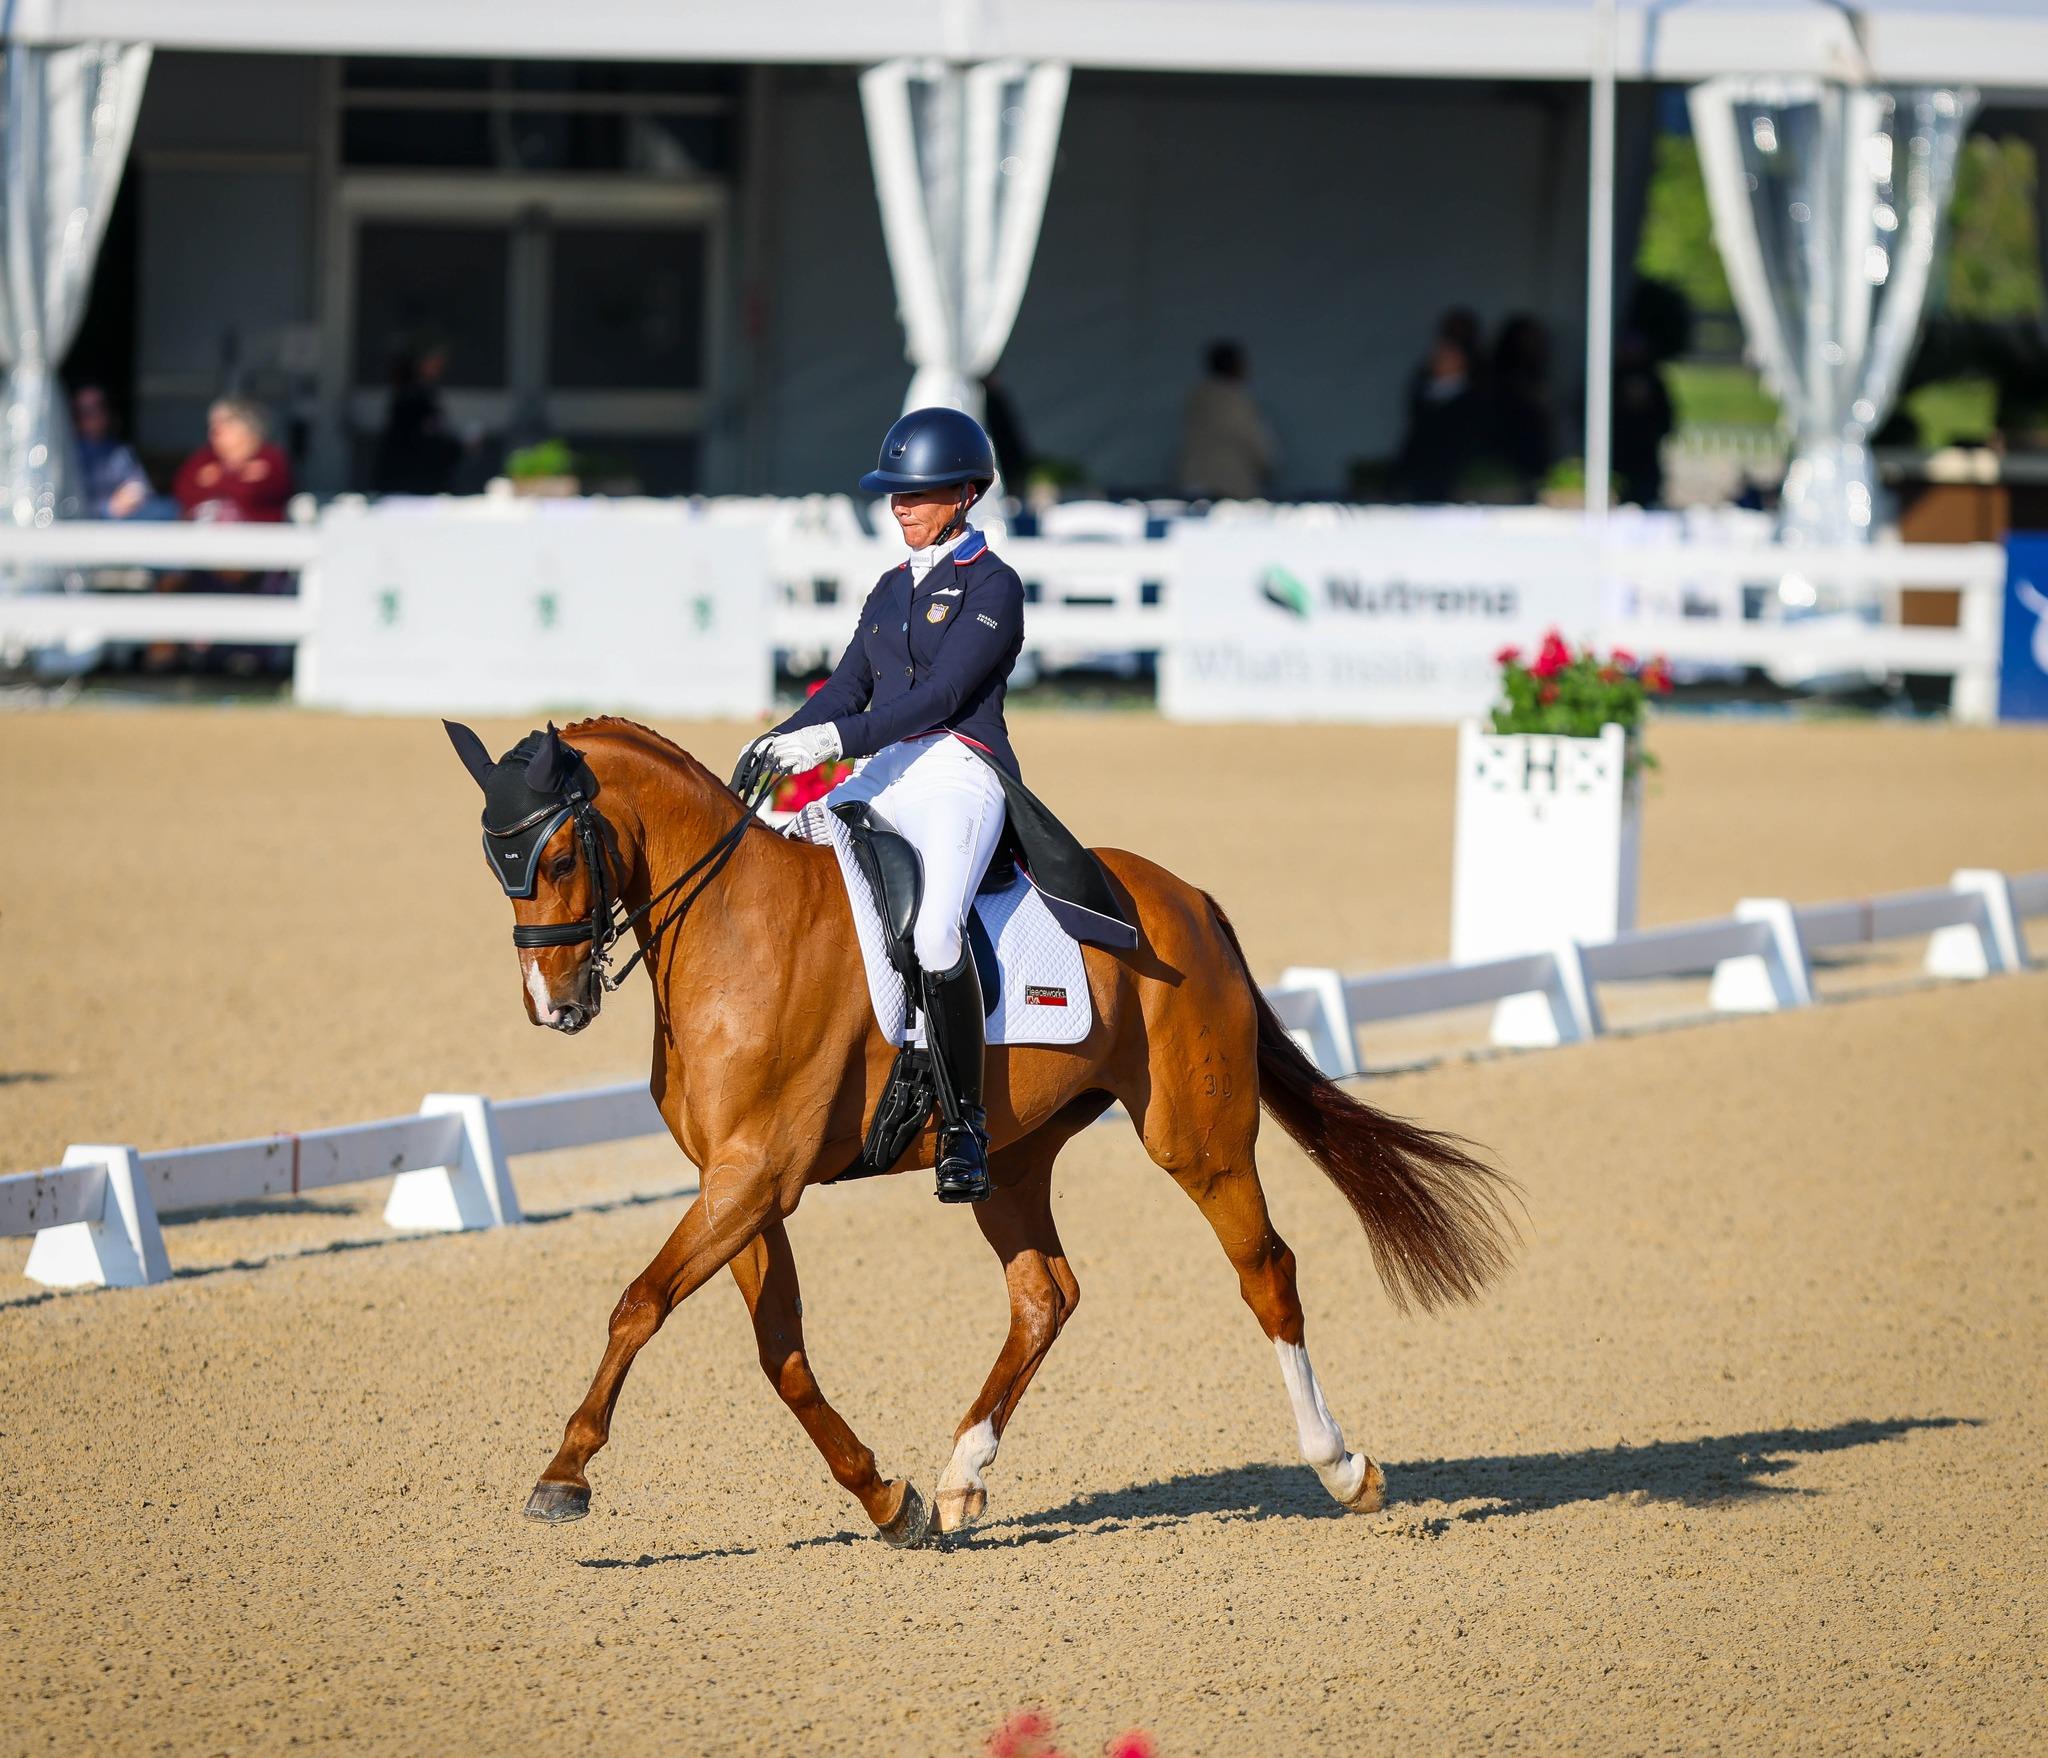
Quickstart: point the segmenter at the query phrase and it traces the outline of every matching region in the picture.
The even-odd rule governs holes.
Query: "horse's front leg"
[[[916,1546],[929,1534],[929,1507],[909,1479],[884,1481],[877,1470],[874,1456],[825,1398],[811,1370],[804,1343],[800,1292],[792,1251],[784,1225],[775,1220],[732,1261],[731,1270],[752,1316],[762,1370],[825,1460],[835,1479],[858,1500],[885,1540],[898,1547]]]
[[[567,1423],[562,1444],[531,1493],[525,1511],[529,1517],[552,1521],[573,1520],[588,1513],[590,1492],[585,1470],[591,1457],[606,1444],[613,1411],[631,1363],[676,1306],[747,1247],[771,1220],[780,1221],[776,1187],[772,1178],[723,1165],[705,1173],[701,1191],[654,1260],[625,1290],[611,1315],[607,1347],[587,1395]]]

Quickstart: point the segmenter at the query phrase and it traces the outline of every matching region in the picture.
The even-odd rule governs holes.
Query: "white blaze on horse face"
[[[531,1000],[535,1019],[542,1025],[553,1024],[558,1014],[552,1002],[546,977],[541,969],[538,954],[528,954],[524,960],[527,992]]]
[[[1313,1467],[1332,1496],[1347,1505],[1359,1494],[1369,1467],[1364,1457],[1346,1451],[1341,1430],[1329,1411],[1304,1345],[1275,1340],[1275,1347],[1297,1425],[1299,1445],[1303,1459]]]

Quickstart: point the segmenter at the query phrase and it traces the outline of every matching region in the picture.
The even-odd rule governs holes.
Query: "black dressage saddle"
[[[865,802],[846,802],[828,808],[847,826],[855,860],[870,888],[882,922],[889,960],[916,996],[918,975],[912,936],[922,894],[922,862],[916,848]]]

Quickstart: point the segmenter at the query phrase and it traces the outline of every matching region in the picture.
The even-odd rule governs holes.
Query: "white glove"
[[[834,726],[828,722],[772,736],[767,743],[768,756],[778,769],[789,774],[805,773],[843,754],[841,740]]]

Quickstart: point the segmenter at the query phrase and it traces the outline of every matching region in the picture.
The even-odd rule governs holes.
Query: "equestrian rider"
[[[921,857],[923,885],[913,936],[941,1113],[936,1190],[942,1202],[978,1202],[989,1193],[983,1083],[985,1036],[983,990],[965,933],[967,913],[1006,826],[1006,784],[1022,784],[1002,715],[1006,685],[1022,644],[1023,588],[1016,572],[997,558],[967,516],[997,475],[992,443],[974,418],[951,408],[926,408],[902,415],[884,438],[876,468],[859,479],[862,491],[886,494],[911,556],[882,577],[863,605],[855,636],[826,684],[748,751],[743,761],[799,774],[842,755],[866,760],[825,798],[827,807],[864,802],[911,842]]]

